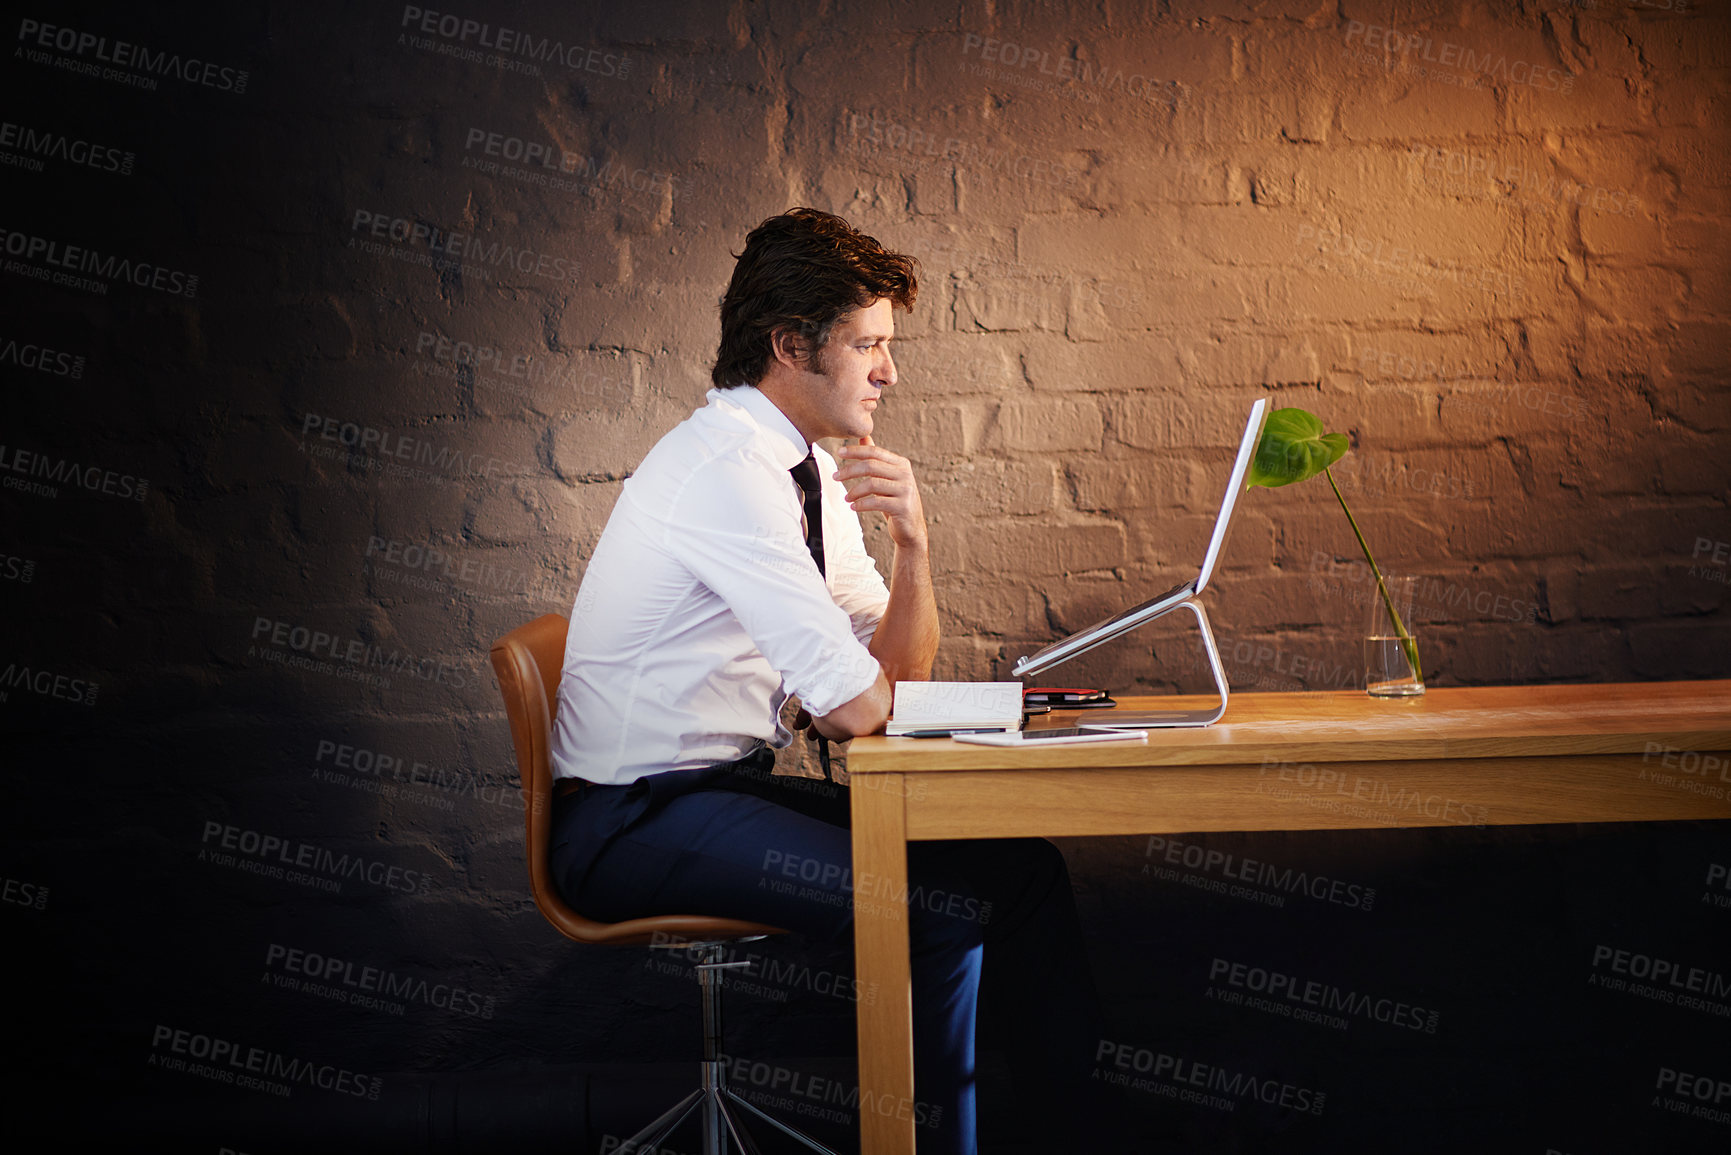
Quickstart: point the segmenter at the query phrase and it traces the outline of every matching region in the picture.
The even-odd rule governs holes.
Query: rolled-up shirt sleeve
[[[794,484],[785,471],[739,455],[718,456],[695,471],[675,500],[665,525],[662,547],[726,603],[762,655],[811,714],[822,717],[873,686],[881,668],[856,633],[853,617],[832,596],[804,543]]]

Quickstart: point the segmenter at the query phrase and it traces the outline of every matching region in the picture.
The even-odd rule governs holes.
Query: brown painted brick
[[[1688,380],[1707,380],[1723,385],[1726,379],[1724,360],[1725,349],[1731,348],[1731,322],[1702,318],[1692,318],[1677,325],[1674,332],[1664,336],[1661,343],[1666,350],[1665,367],[1670,374]]]
[[[1310,220],[1305,214],[1256,204],[1245,204],[1223,207],[1201,206],[1185,208],[1178,213],[1177,229],[1185,239],[1186,254],[1209,264],[1261,266],[1283,264],[1294,245],[1300,226]]]
[[[1722,677],[1728,653],[1731,653],[1731,629],[1722,622],[1707,623],[1664,621],[1653,621],[1630,626],[1628,632],[1632,671],[1641,678]]]
[[[1344,629],[1355,629],[1364,614],[1345,598],[1340,597],[1336,588],[1343,583],[1324,572],[1280,571],[1270,574],[1235,574],[1210,586],[1208,608],[1212,617],[1223,622],[1255,623],[1254,629],[1306,626],[1338,626]]]
[[[973,334],[939,335],[898,343],[895,349],[899,380],[897,388],[926,397],[973,394],[1001,395],[1007,391],[1019,388],[1022,382],[1018,339],[1013,335]]]
[[[1665,186],[1676,192],[1678,207],[1687,212],[1707,211],[1716,191],[1731,186],[1731,158],[1724,149],[1692,147],[1690,142],[1700,140],[1700,134],[1691,127],[1660,128],[1646,134],[1656,155],[1666,158]]]
[[[1679,385],[1674,384],[1667,387],[1659,400],[1662,413],[1692,429],[1707,432],[1723,432],[1731,427],[1731,390],[1709,386]]]
[[[1205,510],[1220,499],[1217,470],[1208,469],[1200,461],[1179,459],[1156,454],[1139,454],[1108,460],[1093,458],[1069,462],[1065,467],[1066,483],[1076,509],[1088,512],[1173,508],[1189,511]]]
[[[1136,272],[1149,273],[1184,259],[1185,251],[1177,232],[1168,221],[1151,216],[1110,221],[1094,217],[1068,217],[1033,220],[1017,229],[1016,259],[1030,266],[1069,269],[1104,277]],[[1135,245],[1125,245],[1126,233],[1137,237]]]
[[[969,574],[947,582],[939,605],[944,635],[1025,636],[1046,626],[1046,598],[1032,584],[987,574],[975,575]]]
[[[1004,645],[996,640],[957,635],[943,639],[933,665],[932,679],[972,681],[985,680],[1009,680],[1008,668],[1018,654],[1005,657]],[[1034,652],[1031,648],[1024,652]]]
[[[1412,277],[1394,276],[1372,265],[1331,261],[1314,252],[1296,255],[1291,266],[1270,271],[1240,297],[1244,319],[1272,311],[1289,317],[1296,327],[1307,329],[1321,325],[1364,326],[1374,328],[1416,328],[1425,311],[1421,303],[1427,299],[1420,285]],[[1217,281],[1209,289],[1223,296],[1226,288]],[[1225,315],[1223,304],[1215,310]]]
[[[957,518],[929,522],[928,529],[932,571],[936,588],[940,578],[973,572],[975,561],[970,545],[976,538],[976,528],[968,521]],[[891,555],[887,550],[873,550],[873,556],[879,559],[879,569],[887,581],[892,577],[889,565],[884,564]],[[866,534],[869,550],[872,534],[869,525]]]
[[[1462,429],[1447,427],[1439,417],[1436,387],[1418,382],[1402,382],[1397,385],[1335,388],[1315,404],[1302,406],[1312,410],[1328,431],[1344,433],[1359,447],[1367,449],[1399,448],[1432,444],[1452,444],[1462,437]]]
[[[1703,257],[1716,258],[1722,261],[1731,256],[1731,242],[1727,239],[1723,223],[1718,219],[1689,213],[1673,215],[1660,222],[1668,248],[1676,254],[1688,257]]]
[[[1727,593],[1731,588],[1731,566],[1694,563],[1690,565],[1672,564],[1663,568],[1659,592],[1659,610],[1667,616],[1707,615],[1721,610],[1731,598]]]
[[[1487,88],[1468,88],[1422,80],[1409,82],[1399,74],[1388,72],[1374,63],[1346,62],[1342,69],[1343,95],[1339,116],[1341,128],[1347,140],[1388,140],[1399,142],[1434,136],[1490,136],[1497,130],[1499,119],[1494,92]]]
[[[1657,463],[1659,489],[1666,494],[1709,494],[1724,495],[1731,491],[1731,469],[1727,468],[1727,453],[1722,439],[1681,431],[1670,431],[1652,447]]]
[[[1507,453],[1494,448],[1484,453],[1464,453],[1457,449],[1441,450],[1364,451],[1346,454],[1330,471],[1350,506],[1360,500],[1426,503],[1427,513],[1438,518],[1487,516],[1490,510],[1482,504],[1486,499],[1515,497],[1524,489],[1515,465]],[[1325,488],[1327,479],[1319,479]]]
[[[1563,630],[1543,630],[1534,638],[1532,680],[1594,682],[1632,679],[1633,675],[1627,641],[1619,632],[1586,626],[1579,626]],[[1483,640],[1489,644],[1493,639],[1488,637]]]
[[[1540,84],[1556,78],[1560,87],[1556,90],[1528,85],[1508,85],[1507,126],[1524,137],[1550,131],[1567,131],[1645,128],[1649,120],[1639,101],[1628,99],[1627,88],[1617,70],[1622,64],[1609,68],[1597,58],[1559,59],[1545,48],[1523,48],[1522,59],[1540,70]],[[1564,76],[1572,72],[1574,79],[1569,92],[1561,91],[1561,78],[1549,76],[1545,69],[1555,69]],[[1509,56],[1511,64],[1516,58],[1512,49]]]
[[[1402,332],[1368,333],[1355,336],[1351,349],[1334,364],[1335,370],[1356,373],[1367,383],[1441,385],[1460,380],[1493,380],[1513,365],[1513,355],[1503,336],[1487,329],[1468,333],[1435,334]]]
[[[1245,389],[1213,395],[1214,405],[1201,405],[1195,396],[1176,393],[1152,393],[1113,401],[1108,408],[1110,433],[1115,440],[1135,448],[1168,450],[1173,449],[1233,447],[1244,429],[1242,423],[1254,393]],[[1240,397],[1243,401],[1242,409],[1235,403]]]
[[[1653,505],[1650,497],[1646,502],[1628,501],[1598,510],[1591,522],[1575,530],[1575,535],[1592,544],[1593,552],[1588,556],[1599,564],[1621,561],[1630,557],[1674,557],[1687,554],[1700,536],[1716,537],[1725,526],[1726,519],[1723,505],[1708,505],[1691,508],[1681,504]]]
[[[964,406],[929,402],[907,390],[908,386],[898,386],[894,391],[886,393],[884,402],[874,419],[873,442],[907,457],[918,466],[930,468],[939,462],[965,456],[973,450],[970,415]]]
[[[1098,186],[1103,198],[1119,203],[1228,204],[1229,178],[1228,163],[1215,156],[1173,150],[1158,154],[1121,154],[1108,159],[1098,178]]]
[[[1010,277],[987,279],[957,279],[954,306],[954,328],[960,332],[1012,332],[1030,330],[1063,330],[1067,294],[1063,289],[1034,279]]]
[[[1630,392],[1622,383],[1631,378],[1650,380],[1658,376],[1661,359],[1653,346],[1651,330],[1635,326],[1591,324],[1576,361],[1579,372],[1590,380],[1585,386],[1606,378],[1618,378],[1611,391],[1613,397],[1627,398]]]
[[[1619,322],[1658,326],[1683,317],[1683,304],[1689,293],[1689,285],[1679,274],[1671,270],[1649,267],[1626,269],[1597,267],[1583,287],[1583,295],[1587,303],[1616,318]]]
[[[1580,234],[1584,250],[1594,256],[1641,260],[1650,257],[1659,249],[1661,232],[1659,222],[1649,217],[1595,212],[1588,209],[1580,213]]]
[[[552,434],[552,455],[562,477],[577,478],[599,475],[622,476],[635,468],[663,434],[684,419],[703,401],[699,397],[688,407],[672,402],[655,405],[647,411],[584,415],[553,426]],[[527,469],[535,460],[532,446],[519,442],[514,459]]]
[[[980,457],[949,468],[928,473],[920,482],[927,516],[954,516],[964,519],[986,516],[1037,514],[1052,509],[1057,489],[1054,467],[1048,462],[1010,462]]]
[[[1004,402],[988,422],[985,438],[987,446],[1001,449],[1055,452],[1074,451],[1097,451],[1101,444],[1104,426],[1099,405],[1092,399],[1041,398]]]
[[[1642,57],[1654,66],[1667,72],[1709,68],[1731,68],[1731,49],[1722,36],[1714,35],[1710,29],[1702,27],[1704,12],[1694,10],[1690,19],[1657,21],[1643,28],[1640,43]]]
[[[1064,333],[1072,342],[1101,342],[1109,338],[1113,324],[1109,312],[1117,313],[1121,305],[1128,305],[1128,299],[1120,285],[1103,285],[1096,281],[1087,283],[1072,282],[1068,285],[1065,297]]]
[[[1130,524],[1131,538],[1137,549],[1132,558],[1139,563],[1170,568],[1183,575],[1178,580],[1195,575],[1204,559],[1216,516],[1211,511],[1205,514],[1152,514],[1133,518]],[[1241,509],[1235,516],[1221,567],[1254,570],[1274,564],[1275,525],[1261,513]]]
[[[380,486],[375,493],[376,520],[371,534],[385,538],[426,542],[460,527],[472,495],[465,484],[445,485],[414,485]]]
[[[1109,392],[1141,391],[1177,378],[1179,371],[1175,340],[1169,337],[1139,334],[1118,336],[1105,345],[1079,348],[1073,343],[1042,335],[1031,337],[1026,344],[1025,365],[1029,383],[1035,390]]]
[[[1321,378],[1319,357],[1308,338],[1233,333],[1187,342],[1179,352],[1181,371],[1187,380],[1212,387],[1227,385],[1272,385],[1290,382],[1315,382]]]
[[[1042,621],[1034,623],[1035,627],[1050,626],[1066,634],[1087,628],[1153,596],[1158,590],[1145,591],[1139,585],[1103,575],[1079,579],[1055,588],[1046,597],[1047,609]]]
[[[1106,569],[1122,564],[1126,556],[1125,530],[1120,524],[1093,522],[1039,525],[1014,522],[987,522],[970,527],[969,562],[979,573],[1024,574],[1036,581]]]

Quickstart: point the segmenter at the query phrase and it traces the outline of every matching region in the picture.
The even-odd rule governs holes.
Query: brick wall
[[[548,608],[566,604],[620,482],[656,437],[700,401],[715,340],[714,302],[744,231],[792,202],[831,208],[924,262],[923,296],[898,346],[902,379],[880,414],[881,440],[917,463],[933,520],[946,676],[990,677],[1042,642],[1179,580],[1196,565],[1240,413],[1255,394],[1311,409],[1355,444],[1338,473],[1385,568],[1424,575],[1434,596],[1421,625],[1435,683],[1694,676],[1726,671],[1723,565],[1701,564],[1731,532],[1717,447],[1724,431],[1723,26],[1719,14],[1622,4],[1533,12],[1439,6],[1401,18],[1276,4],[1075,11],[811,16],[794,7],[600,18],[593,35],[630,62],[587,61],[581,75],[543,85],[371,36],[355,85],[332,105],[323,161],[284,176],[312,206],[309,280],[285,286],[291,329],[272,338],[290,364],[318,351],[285,396],[292,416],[255,430],[263,454],[293,454],[302,410],[433,442],[432,453],[493,455],[520,475],[412,497],[313,461],[287,472],[289,485],[337,490],[369,532],[334,541],[309,524],[301,542],[349,586],[350,618],[377,602],[406,643],[441,652],[472,649],[521,616],[526,601],[474,608],[468,630],[361,575],[360,555],[374,531],[533,576]],[[1250,498],[1214,603],[1243,685],[1321,688],[1356,670],[1360,612],[1342,592],[1364,576],[1346,523],[1319,482]],[[390,258],[425,256],[426,245],[383,243],[388,256],[342,248],[398,220],[528,249],[569,277],[431,270]],[[1158,660],[1136,639],[1089,657],[1065,676],[1120,687],[1194,687],[1188,642]],[[444,341],[485,347],[524,376],[468,371]],[[285,28],[312,55],[357,32]],[[503,170],[538,149],[558,163],[529,180]]]
[[[1420,640],[1434,684],[1726,676],[1728,556],[1728,20],[1716,3],[1342,4],[1291,3],[505,5],[473,0],[455,13],[332,4],[239,8],[197,19],[120,5],[23,18],[3,76],[13,120],[38,135],[7,139],[6,339],[5,668],[52,672],[47,692],[12,686],[0,709],[17,746],[7,870],[53,895],[31,972],[124,1080],[138,1079],[153,1023],[230,1031],[382,1071],[512,1056],[664,1058],[663,1035],[630,1026],[647,1005],[685,1029],[685,986],[637,977],[632,963],[560,955],[525,897],[510,745],[484,653],[492,638],[539,612],[566,612],[621,483],[659,436],[701,403],[716,342],[716,302],[749,227],[796,203],[831,209],[923,263],[920,299],[895,344],[901,378],[879,411],[879,442],[912,458],[925,490],[944,633],[938,677],[1004,677],[1015,657],[1188,577],[1199,560],[1243,413],[1257,395],[1311,410],[1354,443],[1336,475],[1384,566],[1428,580]],[[1210,605],[1235,689],[1360,686],[1362,562],[1324,482],[1249,494]],[[459,979],[496,997],[515,1042],[478,1020],[380,1022],[250,986],[274,943]],[[424,893],[355,885],[339,898],[203,861],[212,822],[419,872]],[[1188,633],[1161,625],[1059,669],[1061,680],[1137,690],[1202,688]],[[633,997],[544,1024],[541,1001],[562,982],[619,984]],[[124,940],[162,952],[136,972],[88,963],[93,996],[66,988],[64,960],[105,958]],[[67,254],[68,245],[180,275],[154,285]],[[1124,866],[1077,851],[1077,875],[1110,897]],[[115,41],[218,66],[170,74]],[[117,913],[107,899],[117,868],[137,881],[139,905]],[[82,1051],[48,1042],[46,1068],[81,1069]],[[53,139],[113,149],[77,163]],[[196,983],[169,961],[184,947],[200,960]],[[747,1020],[790,1031],[772,1009]]]

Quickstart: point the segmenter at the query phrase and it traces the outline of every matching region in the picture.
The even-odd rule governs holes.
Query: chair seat
[[[560,903],[550,911],[547,904],[541,903],[541,914],[559,931],[572,940],[589,944],[622,946],[686,942],[730,940],[787,933],[781,928],[742,920],[698,915],[665,915],[630,919],[614,923],[604,923],[578,916]]]

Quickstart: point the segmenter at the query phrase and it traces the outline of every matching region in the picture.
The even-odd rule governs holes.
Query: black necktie
[[[806,545],[821,575],[826,574],[822,528],[821,481],[814,455],[808,452],[806,458],[789,470],[802,495],[802,519]]]
[[[814,455],[809,451],[807,457],[789,470],[802,496],[802,520],[806,545],[821,575],[826,574],[822,528],[821,480]],[[832,781],[828,742],[821,734],[817,734],[820,761],[826,780]]]

